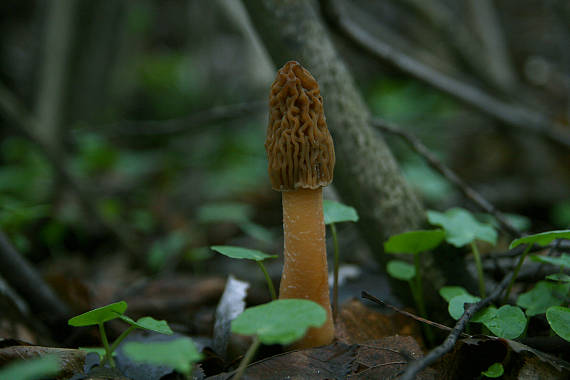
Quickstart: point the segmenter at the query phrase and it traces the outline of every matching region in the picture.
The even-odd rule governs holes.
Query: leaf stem
[[[265,277],[269,290],[272,300],[276,300],[277,299],[276,294],[276,292],[272,281],[262,261],[255,261],[257,262]]]
[[[527,244],[526,248],[525,249],[519,258],[519,260],[514,270],[513,275],[510,281],[503,299],[503,302],[506,302],[512,288],[524,261],[530,250],[533,244]]]
[[[240,364],[233,379],[236,380],[240,380],[243,375],[246,368],[252,360],[261,342],[260,341],[258,336],[255,336],[255,337],[251,345],[247,351]]]
[[[111,353],[114,352],[114,351],[120,344],[132,331],[136,329],[136,327],[131,325],[128,329],[123,332],[113,343],[110,348]]]
[[[333,321],[336,321],[338,313],[338,286],[339,264],[339,248],[336,229],[335,224],[331,223],[330,225],[333,239],[334,250],[333,285]]]
[[[486,298],[485,284],[484,281],[483,269],[480,254],[477,247],[475,243],[475,241],[471,241],[471,246],[474,257],[477,270],[479,287],[480,297],[482,298]]]
[[[108,361],[110,365],[114,368],[115,367],[115,363],[112,354],[107,337],[103,323],[104,322],[99,322],[98,325],[101,338],[106,353],[105,358],[101,361],[101,365],[103,365]]]

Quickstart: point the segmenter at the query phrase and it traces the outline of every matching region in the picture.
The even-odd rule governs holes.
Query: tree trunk
[[[334,184],[344,202],[355,207],[360,215],[359,227],[375,255],[380,255],[381,264],[385,263],[382,253],[382,242],[386,237],[419,227],[424,222],[424,209],[401,175],[396,162],[383,138],[369,126],[369,112],[348,70],[336,51],[320,19],[310,2],[297,0],[249,0],[244,2],[250,14],[251,19],[275,64],[279,67],[289,60],[297,60],[310,71],[319,83],[324,100],[324,107],[328,125],[334,140],[337,158]]]

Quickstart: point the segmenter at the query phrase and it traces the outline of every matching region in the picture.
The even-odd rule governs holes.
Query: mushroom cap
[[[323,108],[323,103],[318,84],[311,74],[297,62],[289,61],[278,71],[277,76],[271,87],[270,98],[270,113],[265,146],[269,162],[268,169],[269,176],[273,189],[280,191],[303,189],[316,189],[330,184],[333,178],[335,159],[333,141],[326,124]]]

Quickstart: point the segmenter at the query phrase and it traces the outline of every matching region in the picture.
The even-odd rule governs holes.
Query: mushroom
[[[331,183],[335,161],[333,141],[327,127],[323,109],[323,104],[318,85],[312,75],[297,62],[289,61],[280,69],[271,87],[270,100],[270,113],[265,146],[268,157],[268,172],[273,189],[282,192],[284,239],[284,264],[279,293],[279,299],[294,298],[309,299],[321,305],[327,312],[327,319],[323,327],[310,329],[303,339],[294,345],[298,348],[306,348],[329,344],[334,336],[334,332],[329,295],[325,234],[322,199],[322,187]]]

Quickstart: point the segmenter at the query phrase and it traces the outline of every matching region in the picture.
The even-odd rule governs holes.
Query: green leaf
[[[439,294],[449,303],[452,298],[459,295],[465,294],[469,294],[467,290],[465,288],[458,286],[445,286],[439,289]]]
[[[553,281],[564,282],[570,282],[570,276],[566,274],[562,273],[556,273],[558,274],[553,274],[546,276],[546,279]]]
[[[274,241],[274,237],[272,233],[266,228],[260,225],[256,224],[252,222],[243,222],[239,224],[239,226],[243,232],[252,237],[262,242],[268,243],[272,243]]]
[[[191,339],[185,337],[169,341],[157,342],[128,342],[123,345],[123,351],[132,359],[136,361],[159,365],[167,366],[173,368],[179,372],[186,375],[190,375],[194,363],[202,359],[203,355],[197,350]]]
[[[252,208],[249,204],[228,202],[222,202],[220,203],[215,203],[204,205],[198,210],[197,219],[203,223],[210,223],[231,222],[239,224],[250,221],[250,216],[252,213]]]
[[[239,247],[233,246],[210,246],[211,249],[228,257],[236,259],[247,259],[257,261],[261,261],[272,258],[277,258],[277,255],[270,255],[260,251],[256,250]]]
[[[441,229],[436,229],[434,230],[421,230],[411,231],[396,235],[390,237],[387,242],[384,243],[384,248],[386,252],[395,254],[400,253],[406,253],[415,254],[430,250],[438,246],[442,242],[445,237],[445,231]]]
[[[514,339],[520,336],[524,332],[527,322],[524,312],[518,307],[510,305],[504,305],[498,309],[493,317],[487,320],[483,321],[483,324],[494,334],[499,337],[507,339]]]
[[[475,303],[481,300],[479,297],[473,296],[469,294],[462,294],[452,298],[449,302],[448,309],[449,314],[456,320],[457,320],[463,315],[464,311],[464,303]]]
[[[570,342],[570,308],[566,307],[558,306],[554,306],[547,309],[546,314],[547,319],[551,327],[554,332],[565,340]]]
[[[512,249],[516,247],[521,244],[536,244],[540,246],[545,246],[549,244],[554,240],[559,239],[570,239],[570,230],[559,230],[555,231],[551,231],[530,235],[517,239],[513,240],[509,246],[509,249]]]
[[[416,274],[416,270],[414,266],[406,262],[398,260],[391,260],[387,265],[387,272],[393,277],[400,280],[409,281],[414,278]]]
[[[504,369],[502,364],[500,363],[494,363],[485,371],[481,372],[481,375],[491,378],[496,378],[501,377],[504,373]]]
[[[548,308],[552,306],[559,306],[564,302],[570,289],[570,283],[564,283],[560,284],[547,281],[539,281],[534,288],[527,292],[520,295],[517,300],[517,305],[526,309],[526,315],[530,317],[539,314],[545,313]]]
[[[247,309],[232,322],[231,331],[238,334],[245,335],[257,335],[262,343],[267,344],[280,344],[284,345],[292,343],[303,337],[309,327],[319,327],[323,325],[326,320],[326,310],[318,304],[312,301],[300,299],[281,299]]]
[[[172,335],[173,332],[166,321],[162,320],[157,320],[151,317],[145,317],[139,318],[136,322],[129,317],[125,315],[121,315],[119,318],[134,327],[167,335]]]
[[[323,200],[323,204],[324,220],[327,225],[332,223],[349,222],[357,222],[359,219],[356,209],[352,207],[343,204],[339,202],[328,200]]]
[[[496,314],[498,309],[496,307],[492,306],[488,306],[480,310],[476,313],[473,316],[470,321],[471,322],[480,323],[484,323],[483,324],[495,317]]]
[[[566,268],[570,268],[570,254],[563,253],[560,257],[554,257],[539,255],[532,255],[530,256],[531,260],[538,262],[549,264],[556,266],[560,266]]]
[[[443,213],[432,211],[427,212],[428,219],[431,224],[440,226],[444,228],[446,232],[446,241],[454,246],[459,247],[469,244],[476,240],[486,241],[491,244],[495,245],[497,240],[497,233],[495,229],[492,225],[478,222],[471,213],[464,209],[460,208],[454,208]]]
[[[69,320],[68,324],[75,327],[84,326],[96,325],[100,323],[106,322],[117,318],[125,312],[127,308],[127,303],[124,301],[120,301],[115,303],[104,306],[100,308],[95,309],[74,317]]]
[[[8,379],[27,380],[44,379],[48,377],[54,377],[59,372],[60,366],[58,357],[55,355],[47,355],[38,358],[16,361],[5,366],[0,371],[0,379],[10,380]]]

